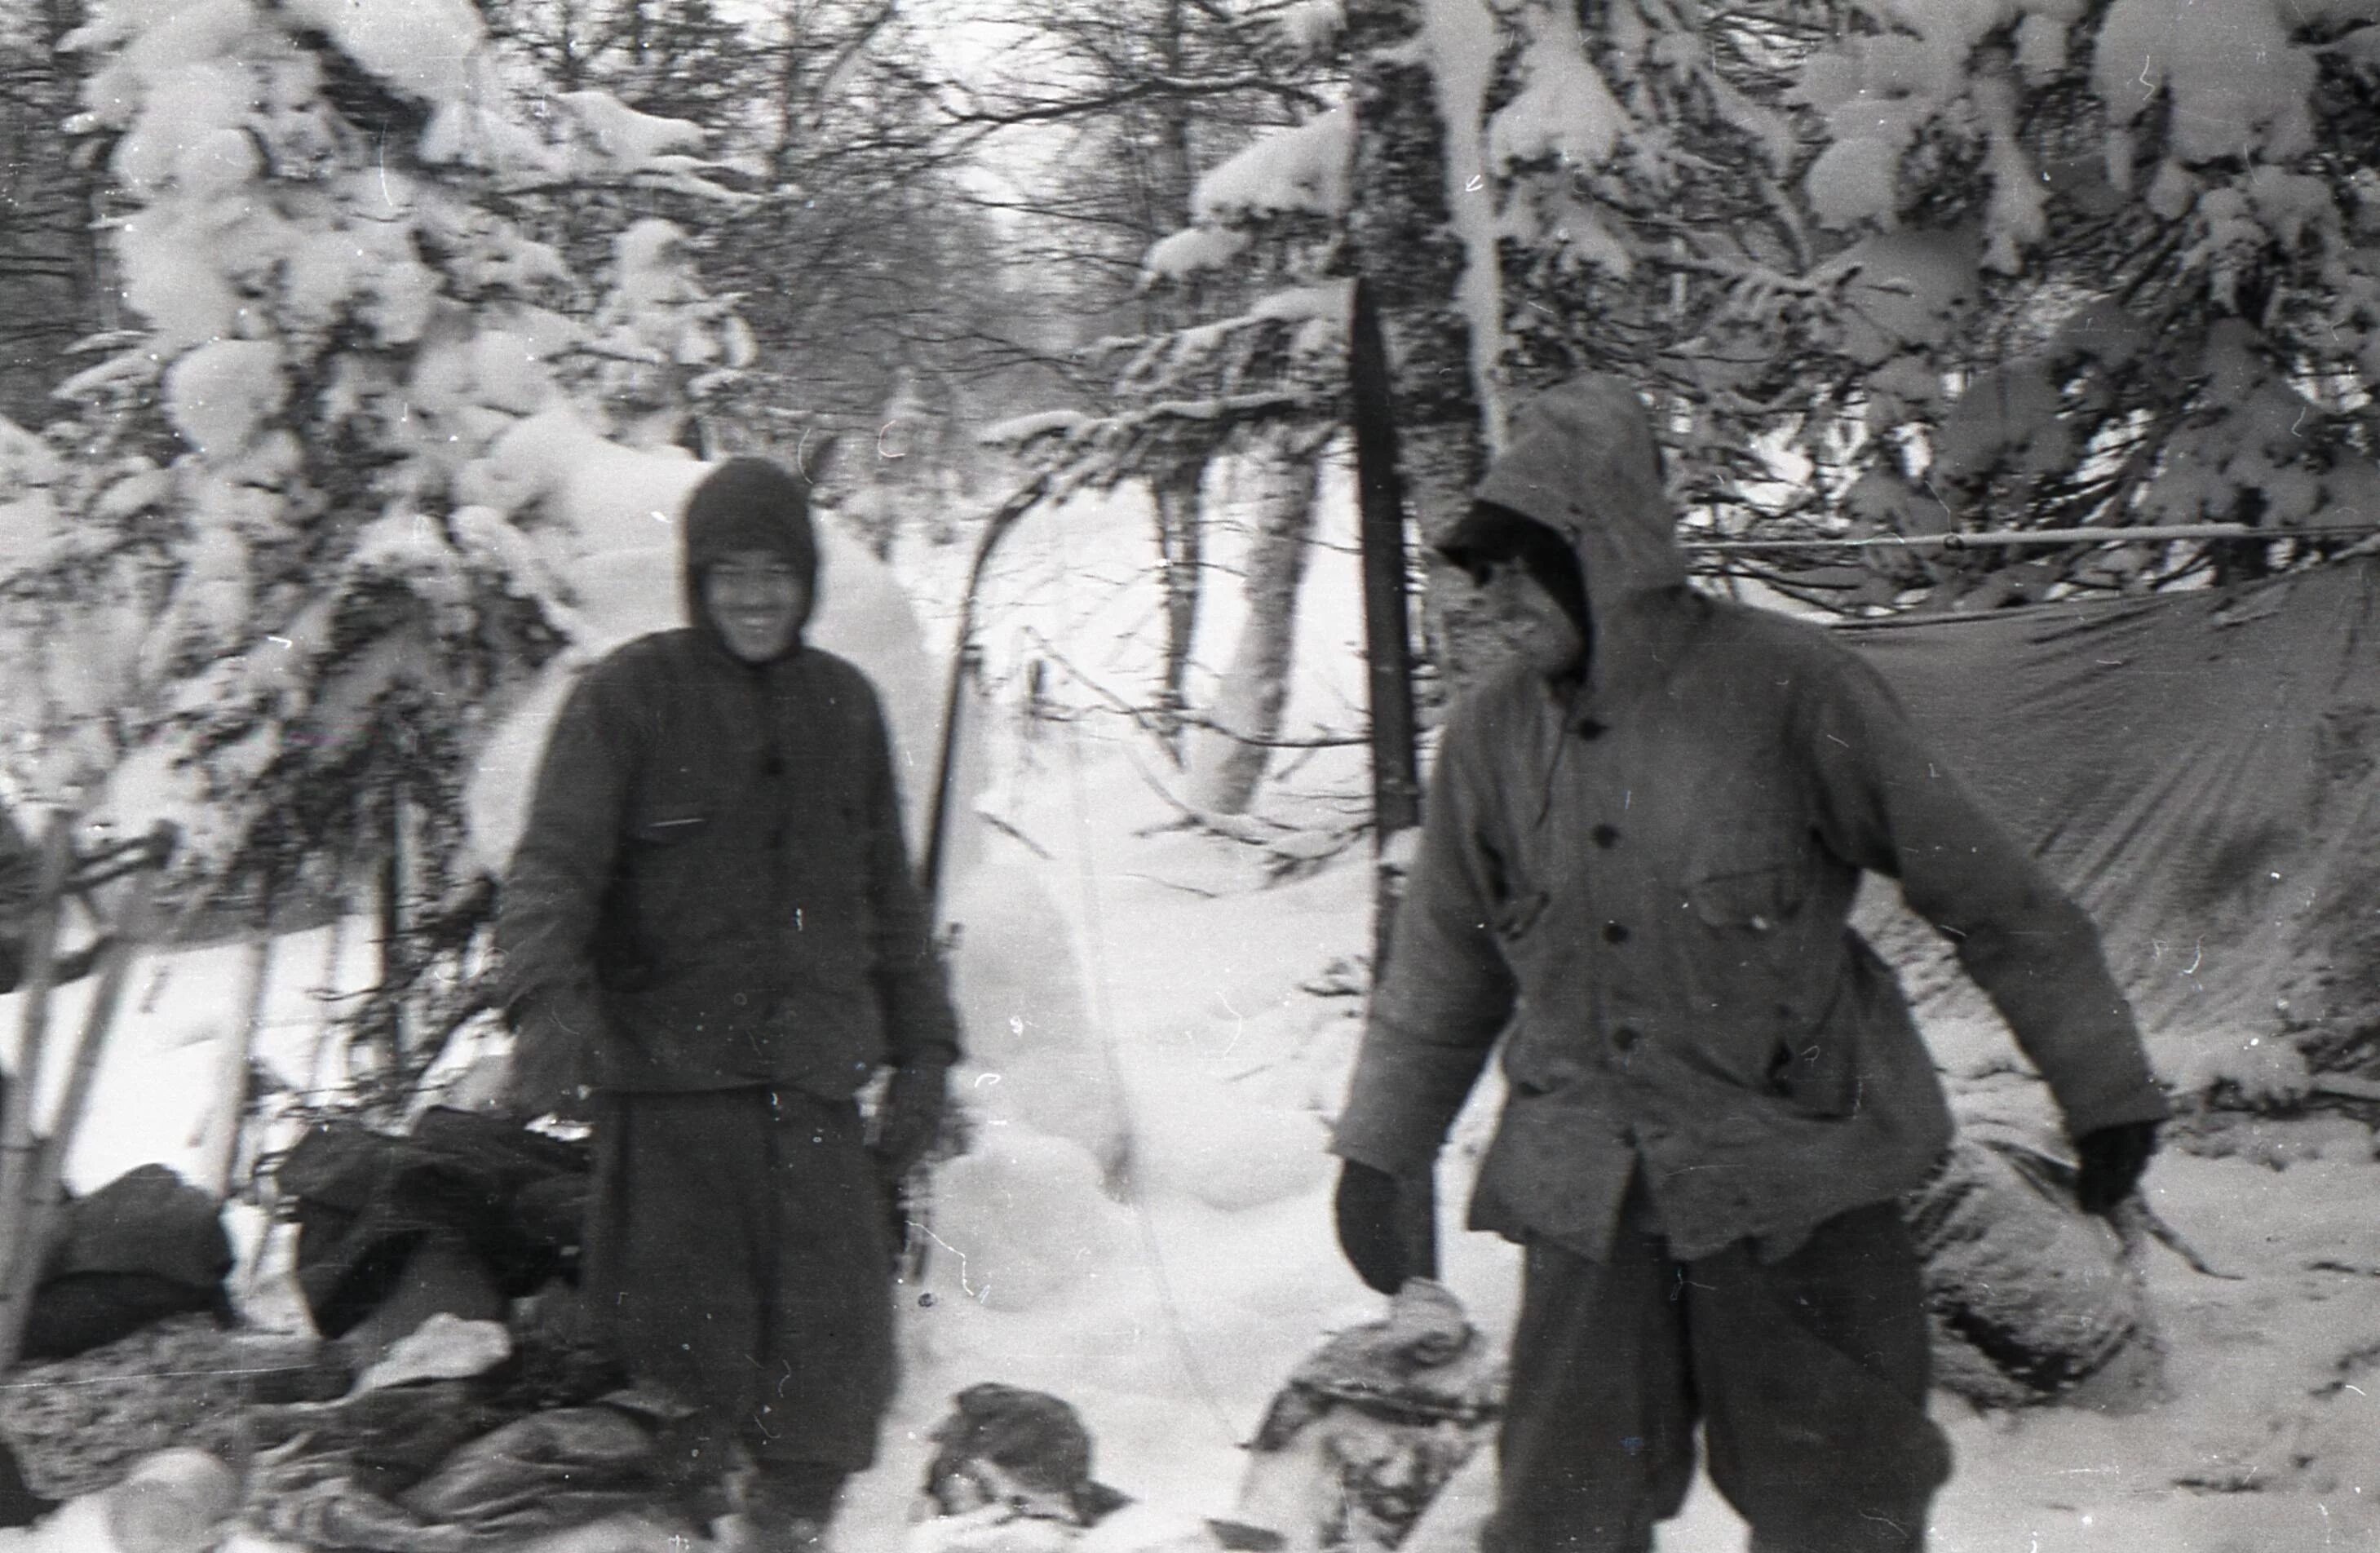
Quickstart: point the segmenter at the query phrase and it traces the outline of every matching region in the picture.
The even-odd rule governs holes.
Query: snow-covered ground
[[[1036,881],[1061,916],[1020,930],[1056,955],[1078,957],[1093,1024],[1057,1054],[987,1037],[967,1090],[983,1122],[975,1153],[948,1173],[927,1287],[904,1301],[909,1366],[880,1468],[852,1489],[844,1547],[893,1547],[926,1453],[922,1436],[962,1386],[995,1378],[1066,1396],[1095,1433],[1102,1478],[1140,1497],[1212,1514],[1231,1510],[1246,1438],[1271,1391],[1327,1326],[1377,1315],[1378,1304],[1342,1266],[1330,1239],[1320,1115],[1347,1049],[1354,999],[1307,991],[1333,958],[1361,948],[1366,870],[1352,858],[1305,880],[1267,886],[1240,844],[1179,832],[1137,836],[1172,814],[1116,747],[1059,736],[1046,802],[1015,820],[1052,858],[1011,842],[984,861]],[[2236,1282],[2213,1280],[2155,1250],[2148,1266],[2168,1347],[2168,1399],[2126,1417],[2053,1408],[1985,1415],[1946,1395],[1936,1405],[1956,1442],[1961,1471],[1938,1503],[1935,1546],[1944,1553],[2158,1548],[2221,1553],[2380,1546],[2380,1181],[2368,1130],[2335,1120],[2263,1124],[2246,1157],[2210,1159],[2168,1150],[2149,1176],[2158,1210]],[[73,1172],[86,1184],[148,1158],[189,1165],[212,1057],[237,996],[238,952],[225,948],[162,957],[148,977],[143,1006],[125,1021]],[[322,934],[288,942],[263,1051],[284,1072],[299,1072],[314,1033]],[[1104,1195],[1090,1152],[1016,1117],[1074,1106],[1121,1118],[1131,1143],[1129,1205]],[[1449,1234],[1448,1280],[1484,1324],[1506,1322],[1516,1296],[1514,1258],[1486,1237]],[[1421,1553],[1464,1549],[1493,1483],[1484,1458],[1453,1486],[1412,1545]],[[1670,1553],[1718,1553],[1742,1545],[1726,1507],[1704,1490],[1663,1538]]]
[[[902,1292],[907,1369],[879,1469],[853,1485],[840,1537],[846,1553],[896,1548],[932,1425],[959,1389],[987,1379],[1049,1389],[1075,1403],[1096,1438],[1098,1475],[1135,1497],[1207,1515],[1231,1512],[1248,1438],[1273,1389],[1327,1328],[1378,1315],[1379,1304],[1342,1265],[1330,1236],[1324,1123],[1351,1053],[1361,1001],[1343,964],[1366,949],[1369,865],[1361,848],[1276,875],[1262,849],[1183,825],[1162,758],[1072,675],[1125,686],[1146,663],[1146,585],[1132,580],[1143,526],[1130,509],[1087,506],[1028,524],[992,584],[994,695],[974,754],[980,827],[951,908],[965,925],[959,976],[975,1056],[961,1080],[978,1126],[974,1150],[942,1174],[926,1286]],[[2155,1207],[2231,1280],[2211,1278],[2153,1247],[2146,1266],[2168,1352],[2166,1396],[2122,1416],[2059,1407],[1985,1414],[1946,1394],[1936,1401],[1961,1463],[1937,1511],[1938,1553],[2172,1549],[2206,1553],[2380,1547],[2380,1176],[2368,1127],[2333,1117],[2242,1125],[2220,1159],[2168,1149],[2147,1178]],[[241,956],[228,946],[159,955],[141,970],[70,1172],[85,1187],[144,1159],[193,1168],[219,1048],[236,1020]],[[315,1070],[324,986],[359,984],[371,946],[352,931],[334,971],[326,929],[281,944],[260,1054],[292,1081]],[[1347,557],[1326,550],[1309,588],[1308,665],[1292,717],[1326,724],[1354,691]],[[1461,1159],[1446,1172],[1446,1279],[1483,1326],[1500,1331],[1516,1303],[1517,1262],[1506,1245],[1459,1231]],[[1263,801],[1273,816],[1319,823],[1362,790],[1354,751],[1312,757]],[[1451,1486],[1410,1545],[1420,1553],[1469,1548],[1494,1481],[1485,1456]],[[1740,1523],[1706,1487],[1662,1536],[1667,1553],[1712,1553],[1742,1546]],[[1077,715],[1033,723],[1018,716],[1013,673],[1032,654],[1064,654],[1056,698]],[[247,1291],[258,1309],[287,1316],[295,1306],[266,1275]],[[1942,1047],[1954,1075],[1982,1068],[1962,1038]]]

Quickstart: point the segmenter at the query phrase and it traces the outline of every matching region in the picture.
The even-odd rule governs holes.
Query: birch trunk
[[[1208,813],[1246,813],[1261,783],[1288,698],[1300,589],[1305,572],[1315,522],[1320,455],[1331,433],[1279,427],[1268,431],[1251,457],[1257,489],[1255,526],[1245,583],[1248,612],[1208,725],[1192,734],[1190,751],[1195,801]]]
[[[1184,459],[1160,471],[1150,481],[1166,622],[1162,677],[1159,691],[1157,719],[1160,734],[1178,764],[1181,758],[1181,729],[1204,569],[1204,519],[1201,504],[1204,459]]]

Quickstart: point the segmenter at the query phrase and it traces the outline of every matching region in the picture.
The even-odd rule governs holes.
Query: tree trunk
[[[1319,455],[1330,433],[1283,428],[1269,431],[1252,455],[1257,488],[1255,530],[1244,582],[1249,612],[1212,711],[1210,726],[1196,731],[1191,741],[1194,801],[1210,813],[1241,814],[1251,805],[1269,763],[1270,742],[1278,737],[1288,696],[1300,588],[1305,575],[1315,519]]]
[[[1163,667],[1157,712],[1160,734],[1178,764],[1181,758],[1181,720],[1184,710],[1187,671],[1193,648],[1204,564],[1201,494],[1205,463],[1201,457],[1178,461],[1150,479],[1166,622]]]
[[[1473,361],[1472,325],[1461,299],[1470,255],[1455,223],[1450,196],[1492,199],[1487,188],[1449,191],[1448,133],[1477,137],[1476,122],[1449,127],[1439,112],[1439,86],[1424,34],[1433,4],[1452,12],[1477,0],[1352,0],[1347,8],[1350,44],[1362,63],[1356,76],[1356,143],[1349,225],[1353,255],[1378,301],[1390,358],[1404,488],[1421,541],[1421,621],[1428,668],[1419,697],[1426,714],[1473,680],[1501,653],[1482,627],[1471,583],[1437,556],[1433,545],[1462,516],[1486,464],[1488,439]],[[1475,24],[1493,29],[1496,20],[1482,6]]]
[[[73,157],[74,144],[60,127],[79,107],[81,80],[91,66],[83,55],[60,51],[56,45],[81,22],[82,8],[65,0],[42,0],[11,7],[0,35],[0,207],[7,215],[0,229],[0,292],[8,301],[0,314],[0,413],[30,429],[52,419],[60,408],[51,391],[85,362],[69,356],[67,348],[111,316],[96,263],[99,177],[103,171]]]

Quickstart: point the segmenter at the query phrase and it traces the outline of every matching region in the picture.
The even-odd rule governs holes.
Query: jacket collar
[[[1594,622],[1594,642],[1585,678],[1554,683],[1552,692],[1565,703],[1565,723],[1573,731],[1590,733],[1613,725],[1638,710],[1638,704],[1665,685],[1708,611],[1707,601],[1683,586],[1626,595],[1601,605]]]

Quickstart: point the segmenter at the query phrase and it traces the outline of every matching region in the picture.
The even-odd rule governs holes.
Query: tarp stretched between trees
[[[2153,1034],[2289,1034],[2318,1066],[2347,1066],[2380,1051],[2380,562],[2351,562],[2239,587],[2137,600],[2063,602],[1970,616],[1845,625],[1845,637],[1890,680],[1947,762],[2098,920],[2114,968]],[[1920,972],[1912,982],[1922,1001],[1949,993]]]

